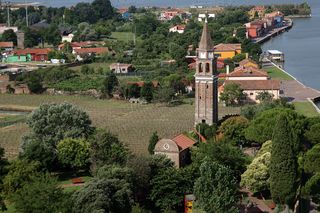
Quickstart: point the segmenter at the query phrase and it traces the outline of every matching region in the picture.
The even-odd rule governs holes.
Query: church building
[[[218,82],[217,63],[217,59],[214,52],[214,46],[208,27],[207,21],[206,19],[204,26],[199,47],[197,50],[196,68],[195,81],[195,125],[199,123],[205,123],[211,125],[218,122]]]

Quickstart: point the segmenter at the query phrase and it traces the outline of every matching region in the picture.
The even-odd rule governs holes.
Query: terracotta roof
[[[265,9],[265,7],[263,6],[254,6],[256,7],[252,8],[252,10],[259,11],[264,11]]]
[[[258,66],[258,64],[253,60],[249,58],[245,59],[239,62],[240,67],[241,66],[244,66],[249,63],[252,63]]]
[[[199,50],[202,50],[209,51],[213,49],[213,42],[209,31],[207,22],[205,22],[204,25],[202,34],[201,39],[199,45]]]
[[[0,42],[0,48],[4,48],[8,47],[13,48],[14,46],[13,42]]]
[[[15,50],[14,53],[16,55],[24,55],[29,54],[42,55],[46,55],[51,51],[53,50],[50,48],[43,48],[45,49],[35,48],[36,49],[26,48],[28,49]]]
[[[179,30],[185,30],[186,26],[184,25],[177,25],[170,28],[171,29],[177,28],[175,29]]]
[[[265,17],[270,18],[276,17],[279,16],[284,16],[284,14],[283,13],[279,11],[276,11],[271,13],[265,14]]]
[[[178,146],[180,150],[181,151],[182,151],[193,146],[196,142],[188,137],[182,134],[179,135],[172,139]]]
[[[231,43],[227,44],[221,43],[215,46],[214,47],[215,51],[221,52],[226,51],[230,51],[241,50],[241,45],[240,43],[234,44],[229,44]]]
[[[251,66],[247,67],[241,66],[236,68],[234,68],[236,69],[227,76],[232,77],[268,77],[268,76],[267,72],[264,71],[254,67]]]
[[[109,52],[109,49],[106,47],[94,47],[90,48],[85,48],[75,49],[74,51],[78,54],[87,54],[91,53],[100,54],[104,53]]]
[[[235,81],[231,80],[226,80],[224,86],[232,83],[239,84],[242,89],[245,90],[280,90],[280,81],[276,80],[239,80]]]
[[[128,8],[119,8],[118,11],[120,14],[124,14],[124,13],[128,12]]]

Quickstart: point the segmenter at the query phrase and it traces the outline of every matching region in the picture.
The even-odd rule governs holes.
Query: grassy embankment
[[[296,111],[300,113],[301,114],[305,115],[307,117],[313,117],[320,116],[320,115],[316,110],[313,105],[309,102],[295,102],[292,104],[294,104]]]
[[[270,79],[282,80],[286,80],[291,81],[289,80],[294,80],[293,78],[286,73],[281,70],[278,68],[274,66],[269,66],[271,67],[264,67],[263,70],[267,71],[268,75],[272,78]]]
[[[95,127],[106,129],[119,136],[120,140],[126,143],[130,149],[135,153],[146,154],[149,139],[153,132],[157,131],[160,137],[172,137],[185,131],[192,129],[194,124],[194,105],[190,104],[185,104],[175,107],[169,107],[159,104],[138,105],[129,103],[124,101],[104,100],[98,100],[90,97],[70,96],[25,95],[12,95],[4,94],[0,96],[0,105],[10,105],[26,107],[36,107],[43,103],[55,103],[68,102],[76,105],[87,112],[92,120]],[[28,132],[28,126],[22,122],[17,124],[0,129],[0,145],[6,149],[7,157],[12,158],[17,155],[22,136]],[[220,116],[227,114],[232,114],[239,113],[239,108],[220,107]]]

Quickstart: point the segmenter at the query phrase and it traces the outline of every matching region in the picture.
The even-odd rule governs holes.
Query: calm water
[[[277,49],[284,52],[286,60],[285,65],[285,69],[303,83],[308,86],[318,89],[320,89],[320,61],[319,57],[320,43],[320,0],[308,0],[307,2],[312,6],[313,12],[313,17],[308,19],[294,19],[294,28],[288,32],[281,35],[264,44],[263,48],[264,50],[271,49]],[[111,0],[115,7],[119,7],[132,5],[141,6],[149,6],[178,7],[194,5],[237,5],[270,4],[293,3],[300,3],[305,1],[303,0],[226,0]],[[73,5],[79,2],[92,2],[92,0],[33,0],[39,2],[40,2],[47,6],[52,6],[56,7]],[[11,1],[23,2],[23,0],[13,0]],[[30,2],[32,0],[26,0]]]
[[[285,53],[285,70],[289,72],[305,85],[312,87],[316,89],[320,90],[320,61],[319,57],[320,43],[320,0],[318,4],[313,7],[313,17],[305,19],[295,19],[293,29],[288,32],[281,35],[269,41],[263,45],[263,50],[272,49],[277,49]]]

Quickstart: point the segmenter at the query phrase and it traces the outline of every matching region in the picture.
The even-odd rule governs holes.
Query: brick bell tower
[[[196,69],[195,80],[195,125],[199,123],[205,123],[211,125],[218,122],[218,88],[217,65],[217,60],[214,54],[214,46],[208,28],[207,20],[206,18],[204,25],[200,43],[199,42],[199,47],[197,50]]]

